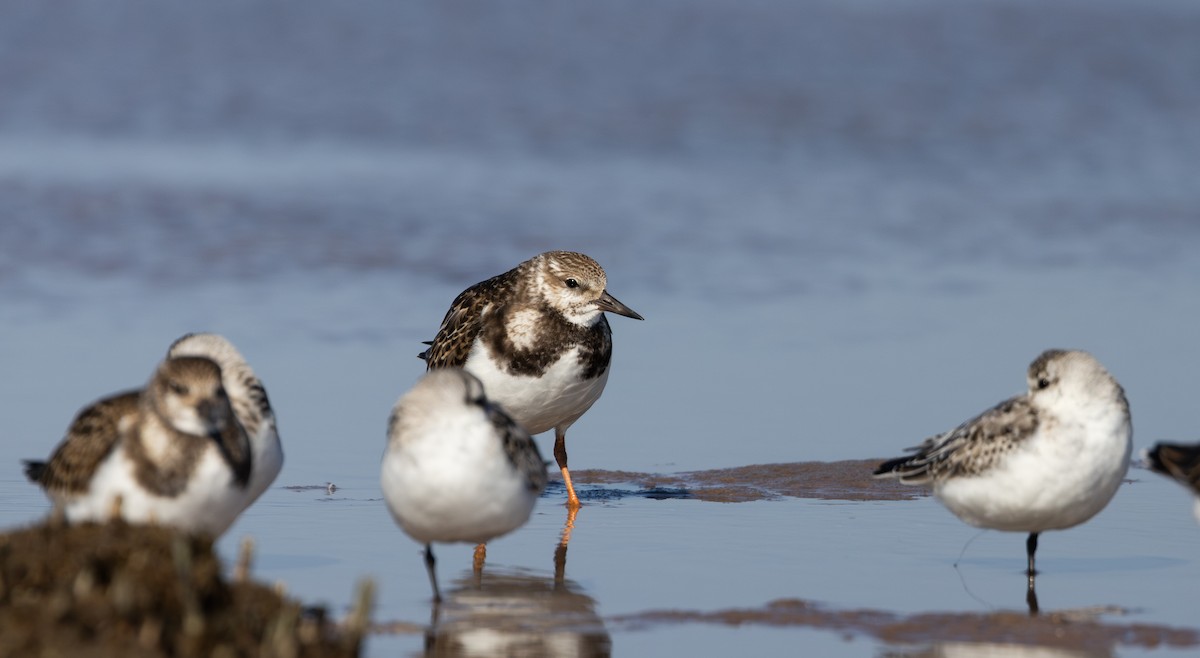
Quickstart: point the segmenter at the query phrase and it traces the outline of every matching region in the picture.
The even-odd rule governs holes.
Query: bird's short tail
[[[27,478],[32,482],[36,483],[40,483],[47,467],[47,463],[42,461],[27,460],[23,460],[24,468],[24,472]]]
[[[880,464],[872,473],[875,476],[881,476],[885,477],[892,476],[897,468],[912,458],[910,457],[903,457],[886,461]]]
[[[419,359],[423,360],[428,361],[429,353],[430,349],[425,349],[427,350],[421,352],[417,355]],[[431,346],[433,343],[433,341],[423,341],[423,344]]]

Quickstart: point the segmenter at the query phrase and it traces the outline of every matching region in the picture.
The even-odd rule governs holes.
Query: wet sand
[[[749,465],[731,468],[695,471],[664,475],[623,471],[597,470],[572,471],[572,477],[581,484],[601,485],[622,483],[640,487],[643,496],[692,498],[712,502],[745,502],[786,497],[857,501],[906,500],[928,495],[928,489],[899,483],[890,479],[876,479],[870,475],[882,459],[825,462],[805,462]]]
[[[918,644],[936,642],[969,642],[973,644],[1009,644],[1091,651],[1105,651],[1116,646],[1152,648],[1165,646],[1179,648],[1200,646],[1200,631],[1147,624],[1124,624],[1105,621],[1101,617],[1124,614],[1123,610],[1106,608],[1056,612],[1043,615],[1028,615],[1010,611],[986,613],[931,613],[900,615],[879,609],[837,610],[806,600],[786,599],[771,602],[760,608],[718,610],[709,612],[678,610],[650,611],[608,619],[610,625],[639,629],[658,624],[702,623],[733,626],[756,625],[783,627],[810,627],[847,634],[870,636],[891,644]]]

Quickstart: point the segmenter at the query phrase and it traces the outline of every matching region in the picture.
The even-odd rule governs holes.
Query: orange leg
[[[486,543],[479,543],[475,548],[473,558],[473,569],[476,574],[481,573],[486,559]]]
[[[573,511],[577,510],[582,506],[573,486],[571,478],[568,470],[564,465],[561,470],[565,485],[567,489],[568,497],[567,507]]]
[[[567,464],[567,454],[565,446],[565,431],[556,428],[556,438],[554,448],[554,453],[557,463],[560,468],[568,494],[568,508],[575,510],[581,506],[580,502],[572,483]]]

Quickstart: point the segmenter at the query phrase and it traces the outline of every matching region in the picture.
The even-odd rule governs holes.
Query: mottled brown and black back
[[[49,492],[72,494],[85,492],[98,464],[112,451],[119,439],[122,420],[132,422],[138,412],[140,391],[134,390],[115,395],[98,401],[80,411],[70,425],[63,440],[46,462],[27,461],[25,470],[27,477]]]
[[[471,286],[457,296],[444,318],[437,334],[427,350],[420,355],[427,363],[427,370],[450,367],[462,367],[466,362],[472,346],[482,330],[486,318],[501,311],[502,301],[521,296],[519,288],[525,279],[523,273],[529,266],[530,260],[509,271]]]
[[[1018,396],[1005,401],[948,432],[928,438],[916,449],[916,454],[883,462],[873,473],[878,476],[898,477],[902,483],[920,484],[951,477],[975,475],[987,471],[1036,432],[1039,422],[1037,409],[1027,396]]]

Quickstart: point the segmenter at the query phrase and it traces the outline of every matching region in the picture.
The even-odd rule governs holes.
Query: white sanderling
[[[242,510],[252,468],[249,440],[237,422],[222,383],[220,366],[205,357],[181,357],[164,360],[144,389],[103,399],[81,411],[71,423],[65,438],[47,462],[27,462],[26,474],[40,485],[69,522],[109,520],[115,512],[129,522],[164,524],[190,532],[224,533]]]
[[[1195,498],[1193,512],[1197,522],[1200,522],[1200,444],[1192,445],[1165,443],[1159,443],[1145,453],[1145,459],[1150,469],[1173,479],[1188,489]]]
[[[174,342],[168,350],[168,357],[197,356],[209,358],[220,365],[223,383],[238,421],[243,428],[250,442],[253,467],[245,508],[260,497],[276,478],[281,470],[284,458],[275,418],[265,387],[256,374],[233,344],[221,335],[210,333],[192,333],[183,336]]]
[[[1124,479],[1130,460],[1132,430],[1129,407],[1123,389],[1094,357],[1083,351],[1046,350],[1028,368],[1028,392],[1001,403],[948,432],[928,438],[911,455],[882,463],[875,472],[876,476],[897,478],[905,484],[931,484],[936,497],[961,520],[978,527],[1027,533],[1027,572],[1032,582],[1039,533],[1069,528],[1089,520],[1107,505]]]
[[[389,420],[388,439],[381,466],[381,484],[388,509],[404,531],[425,546],[425,559],[435,601],[441,601],[431,543],[436,542],[486,542],[524,525],[547,481],[545,465],[531,437],[498,406],[486,399],[481,381],[460,368],[430,371],[397,401]]]
[[[598,400],[607,382],[611,357],[611,330],[603,312],[608,311],[639,320],[644,318],[608,293],[605,272],[595,260],[581,253],[554,251],[540,254],[509,271],[467,288],[454,301],[429,348],[420,355],[431,370],[448,367],[463,367],[482,381],[490,399],[501,405],[524,428],[533,435],[555,429],[554,454],[568,491],[568,505],[573,509],[580,505],[568,471],[565,437],[567,429]]]

